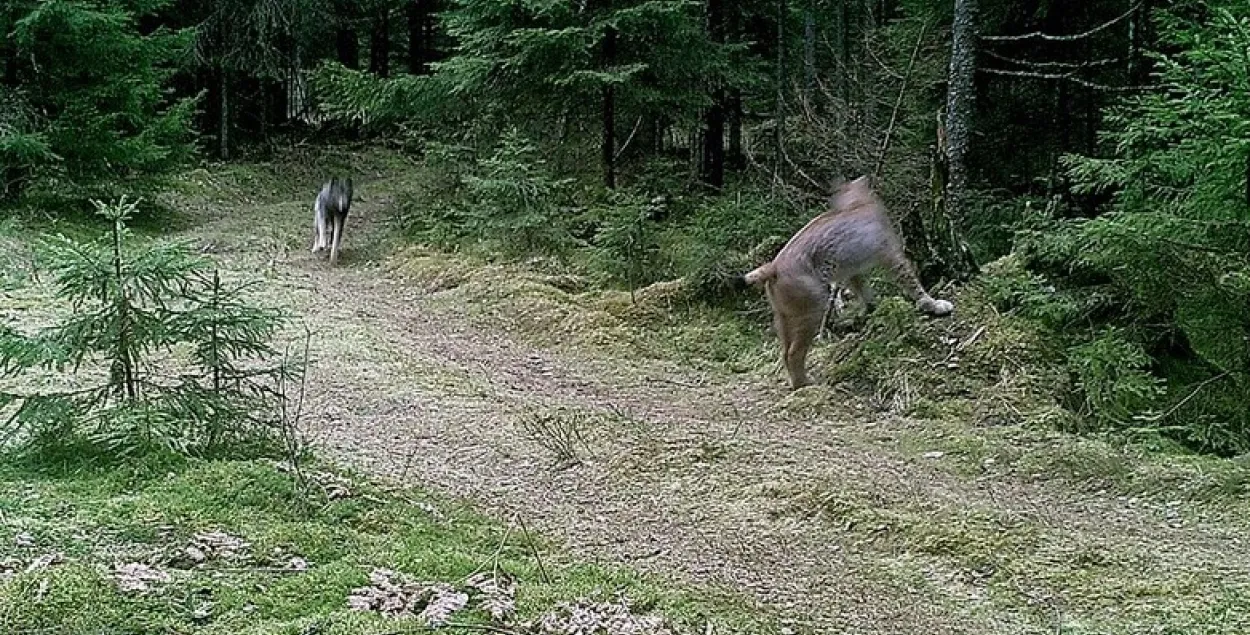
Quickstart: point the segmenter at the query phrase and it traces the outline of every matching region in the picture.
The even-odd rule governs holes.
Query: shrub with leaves
[[[1234,454],[1250,450],[1250,253],[1250,225],[1246,213],[1246,158],[1250,150],[1250,92],[1236,87],[1250,86],[1250,70],[1245,55],[1250,46],[1250,6],[1224,0],[1206,3],[1197,16],[1187,4],[1154,13],[1162,47],[1178,53],[1155,55],[1160,89],[1126,98],[1109,112],[1103,140],[1111,155],[1104,158],[1069,156],[1064,160],[1078,192],[1114,192],[1111,211],[1093,219],[1055,220],[1049,227],[1024,234],[1021,247],[1033,267],[1068,283],[1070,293],[1103,308],[1089,315],[1088,342],[1070,349],[1070,366],[1085,388],[1086,404],[1098,420],[1126,421],[1132,414],[1199,449]],[[1119,331],[1102,331],[1101,326],[1119,326]]]
[[[206,261],[194,256],[185,243],[158,242],[135,249],[125,224],[137,207],[124,199],[113,205],[96,203],[99,213],[112,222],[112,230],[100,240],[85,243],[58,236],[49,240],[45,249],[58,296],[71,311],[62,321],[29,335],[6,326],[0,332],[0,402],[8,411],[0,429],[1,439],[36,451],[84,441],[118,456],[154,450],[193,454],[215,453],[245,445],[258,449],[278,440],[285,396],[282,388],[296,370],[270,343],[285,316],[243,303],[244,286],[224,284]],[[69,372],[72,389],[36,390],[34,377],[42,371]],[[189,350],[188,359],[178,359],[178,350]]]

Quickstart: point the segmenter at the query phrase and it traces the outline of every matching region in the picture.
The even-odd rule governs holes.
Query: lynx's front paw
[[[954,308],[954,304],[946,300],[936,299],[927,297],[921,299],[918,303],[918,308],[925,313],[935,316],[946,316],[953,312]]]

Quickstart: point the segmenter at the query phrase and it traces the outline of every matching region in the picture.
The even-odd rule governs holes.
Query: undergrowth
[[[513,598],[493,617],[474,592],[471,605],[448,613],[448,620],[472,625],[515,624],[561,610],[558,603],[584,599],[616,603],[617,593],[626,595],[636,615],[655,613],[687,632],[775,632],[775,626],[732,596],[710,589],[678,591],[658,580],[571,561],[529,531],[487,520],[459,504],[412,490],[395,490],[317,466],[307,468],[311,487],[302,489],[281,464],[262,461],[137,461],[130,469],[96,468],[77,460],[58,470],[10,462],[0,467],[0,506],[5,534],[0,544],[0,631],[7,633],[57,632],[66,635],[169,632],[194,634],[273,635],[296,633],[355,634],[420,631],[428,616],[387,617],[377,610],[349,606],[349,597],[365,595],[381,570],[458,589],[489,579],[516,586]]]

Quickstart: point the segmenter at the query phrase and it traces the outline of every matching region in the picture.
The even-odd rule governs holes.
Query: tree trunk
[[[814,5],[814,0],[809,0],[804,9],[804,97],[810,102],[813,96],[816,78],[816,59],[815,55],[816,45],[816,27]]]
[[[1245,162],[1245,198],[1247,206],[1250,207],[1250,153],[1248,153]]]
[[[976,66],[977,16],[977,0],[955,0],[955,10],[952,31],[952,46],[950,60],[945,130],[946,136],[946,161],[949,178],[945,188],[946,207],[955,219],[963,219],[967,212],[967,192],[969,185],[969,177],[967,167],[967,153],[969,148],[975,95],[974,75]]]
[[[355,70],[360,68],[360,55],[359,36],[352,21],[355,16],[353,5],[345,0],[340,0],[335,3],[335,19],[337,24],[336,33],[336,45],[338,62],[347,68]]]
[[[1062,167],[1059,160],[1062,154],[1069,151],[1071,122],[1071,109],[1068,82],[1060,81],[1055,89],[1056,103],[1052,116],[1052,121],[1055,128],[1059,133],[1059,141],[1058,148],[1052,153],[1050,182],[1047,194],[1052,195],[1059,191],[1062,180]]]
[[[978,38],[976,0],[956,0],[949,71],[946,121],[939,123],[939,142],[935,162],[935,188],[941,188],[943,194],[936,196],[928,234],[935,243],[932,248],[942,256],[941,266],[945,273],[955,279],[964,280],[975,274],[977,267],[970,251],[957,229],[968,215],[970,181],[967,164],[967,155],[970,142],[975,90],[976,43]]]
[[[614,189],[616,185],[616,167],[615,154],[616,150],[615,131],[615,103],[614,84],[607,83],[603,86],[602,95],[602,165],[604,173],[604,184],[609,189]],[[609,27],[605,33],[603,44],[603,65],[605,70],[610,70],[615,63],[617,33],[615,28]]]
[[[373,19],[370,34],[370,72],[380,77],[389,77],[390,37],[390,12],[388,8],[382,8]]]
[[[0,34],[0,54],[4,59],[4,68],[2,81],[3,85],[10,87],[17,87],[19,83],[18,76],[18,70],[19,54],[12,37],[5,34]]]
[[[406,12],[408,32],[408,72],[415,75],[428,74],[428,50],[429,44],[427,36],[428,0],[409,0],[406,6]]]
[[[844,0],[839,3],[839,49],[840,61],[839,74],[841,87],[840,96],[843,101],[842,106],[847,107],[854,101],[853,92],[855,85],[853,81],[852,65],[855,60],[852,43],[855,37],[855,30],[853,26],[857,14],[854,10],[855,3],[851,0]],[[843,117],[844,122],[847,117]]]
[[[785,24],[788,11],[786,0],[777,0],[776,50],[777,49],[775,86],[776,90],[775,101],[774,151],[775,153],[774,178],[782,178],[784,171],[784,148],[786,112],[784,94],[786,81],[785,48]]]
[[[218,73],[219,118],[218,123],[218,155],[220,159],[227,161],[230,157],[229,131],[230,127],[230,101],[229,97],[230,85],[228,69],[219,66]]]
[[[727,165],[731,170],[738,171],[745,169],[746,163],[742,145],[743,135],[743,103],[741,91],[737,89],[732,89],[728,99],[728,138]]]
[[[1128,82],[1133,85],[1143,85],[1149,80],[1149,61],[1143,54],[1152,44],[1149,32],[1151,3],[1147,0],[1142,0],[1128,20],[1128,43],[1127,72]]]
[[[336,44],[338,61],[345,67],[353,70],[358,69],[360,65],[359,56],[359,46],[358,35],[352,28],[344,26],[336,30]]]
[[[268,96],[267,100],[268,112],[266,119],[269,126],[281,127],[287,123],[288,101],[289,90],[286,82],[279,80],[272,80],[267,82],[267,88]]]
[[[15,44],[10,37],[0,34],[0,54],[4,59],[4,70],[2,80],[2,85],[11,89],[17,88],[19,84],[18,71],[18,55]],[[6,165],[0,176],[4,179],[0,184],[0,199],[13,198],[20,194],[24,174],[22,169],[15,165]]]
[[[719,84],[712,89],[712,103],[705,114],[702,160],[700,168],[700,180],[705,184],[718,189],[724,184],[725,122],[726,90]],[[725,44],[725,16],[723,0],[707,0],[707,27],[710,40],[719,46]]]
[[[438,31],[437,20],[437,16],[439,12],[439,0],[426,0],[427,6],[425,13],[425,37],[427,62],[436,62],[441,60],[442,56],[441,52],[437,46],[437,37]]]

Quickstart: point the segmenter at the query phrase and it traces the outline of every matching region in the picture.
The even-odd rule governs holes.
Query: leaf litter
[[[431,628],[449,625],[456,614],[468,608],[476,608],[489,615],[493,623],[508,626],[508,631],[520,635],[676,635],[675,631],[662,616],[637,614],[628,598],[621,594],[611,601],[594,601],[587,599],[559,603],[532,620],[515,623],[517,582],[514,577],[496,572],[485,572],[472,575],[464,582],[462,590],[444,582],[415,582],[408,575],[388,569],[374,568],[369,575],[369,585],[354,589],[347,598],[349,608],[359,611],[371,611],[394,619],[415,618]]]

